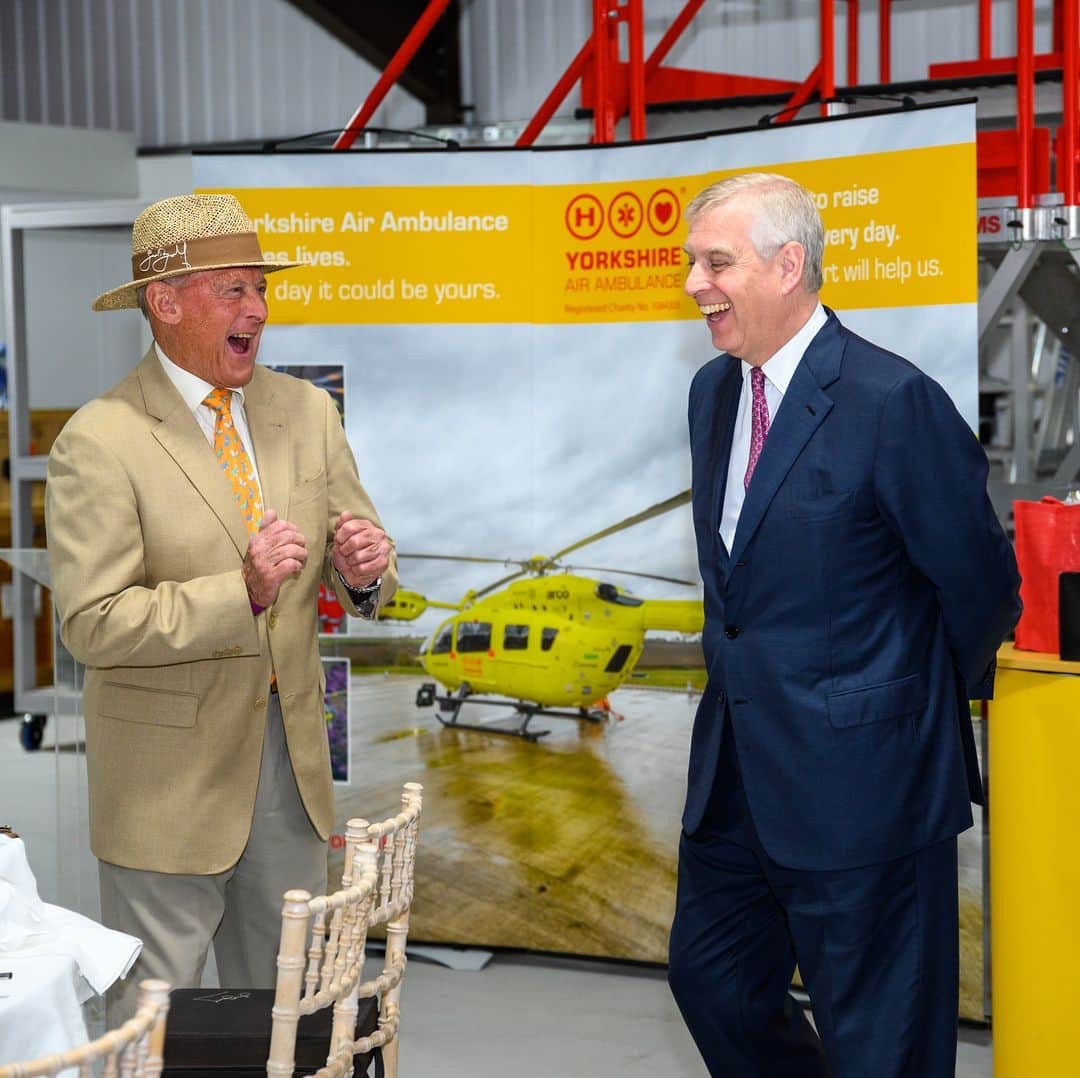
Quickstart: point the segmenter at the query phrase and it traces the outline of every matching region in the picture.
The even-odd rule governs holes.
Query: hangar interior
[[[1013,499],[1065,494],[1080,485],[1080,359],[1071,346],[1080,329],[1080,269],[1077,0],[515,0],[441,0],[362,5],[336,0],[11,0],[0,5],[0,204],[4,208],[0,331],[6,413],[3,547],[43,546],[42,492],[47,447],[70,412],[117,381],[148,345],[148,330],[135,311],[104,320],[90,313],[88,297],[122,279],[129,254],[128,222],[147,202],[192,188],[192,155],[207,151],[351,150],[372,153],[420,147],[562,146],[658,139],[783,122],[793,116],[834,115],[975,99],[979,203],[971,240],[978,248],[979,435],[991,462],[991,497],[1008,529]],[[501,955],[481,974],[415,963],[406,988],[409,1014],[402,1048],[409,1073],[704,1074],[658,971],[561,958]],[[35,865],[44,893],[92,909],[93,869],[66,845],[86,820],[78,761],[79,673],[52,641],[48,594],[18,572],[4,587],[0,688],[13,718],[0,723],[0,823],[19,821],[24,835],[67,837]],[[964,1027],[957,1075],[992,1074],[989,1024]],[[31,768],[23,716],[43,716],[48,768]],[[41,798],[32,822],[15,810]],[[934,213],[934,186],[926,180],[926,213]],[[27,554],[30,571],[40,573],[40,555]]]

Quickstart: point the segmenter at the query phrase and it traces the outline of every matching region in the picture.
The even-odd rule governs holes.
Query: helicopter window
[[[543,628],[541,640],[541,651],[549,651],[553,645],[558,633],[558,629],[552,628]]]
[[[598,583],[596,589],[596,596],[604,601],[619,605],[637,607],[643,605],[643,600],[618,590],[615,586],[609,583]]]
[[[527,650],[529,635],[529,625],[507,624],[504,631],[503,646],[504,650]]]
[[[491,640],[491,623],[485,622],[459,622],[457,633],[457,650],[462,653],[489,651]]]
[[[632,650],[631,646],[626,644],[618,646],[605,668],[605,672],[610,673],[616,673],[621,672]]]
[[[439,633],[435,640],[431,650],[431,654],[442,654],[449,653],[452,648],[452,640],[453,626],[452,623],[444,627]]]

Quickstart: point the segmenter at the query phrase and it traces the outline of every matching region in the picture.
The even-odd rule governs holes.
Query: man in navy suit
[[[851,333],[819,301],[824,235],[813,197],[795,182],[775,175],[744,174],[705,188],[687,207],[688,293],[696,300],[720,355],[698,371],[690,391],[693,511],[705,600],[704,650],[709,679],[694,722],[670,957],[669,983],[711,1074],[742,1078],[952,1078],[955,1066],[958,989],[957,835],[972,824],[971,803],[983,797],[967,700],[991,695],[996,650],[1020,613],[1016,560],[986,495],[987,463],[975,437],[941,387],[907,361]],[[796,963],[811,1000],[816,1034],[788,991]]]

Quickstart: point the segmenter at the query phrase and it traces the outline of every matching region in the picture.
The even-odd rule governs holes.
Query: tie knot
[[[755,394],[763,392],[764,390],[765,377],[763,371],[760,367],[753,367],[750,373],[752,389]]]
[[[202,403],[213,410],[220,412],[231,412],[231,399],[232,391],[227,388],[220,387],[212,390],[204,399]]]

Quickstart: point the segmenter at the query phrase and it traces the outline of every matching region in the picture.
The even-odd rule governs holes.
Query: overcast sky
[[[694,371],[714,354],[705,329],[697,322],[567,326],[278,326],[267,331],[258,357],[265,363],[341,363],[346,368],[347,432],[365,484],[400,551],[519,558],[551,553],[690,487],[685,397]],[[574,552],[571,563],[645,571],[698,580],[690,511],[687,506]],[[401,563],[402,584],[430,597],[451,601],[510,572],[500,566],[407,560]],[[609,579],[650,597],[691,597],[701,590],[615,576]],[[429,632],[445,614],[435,612],[411,624],[410,632]]]

